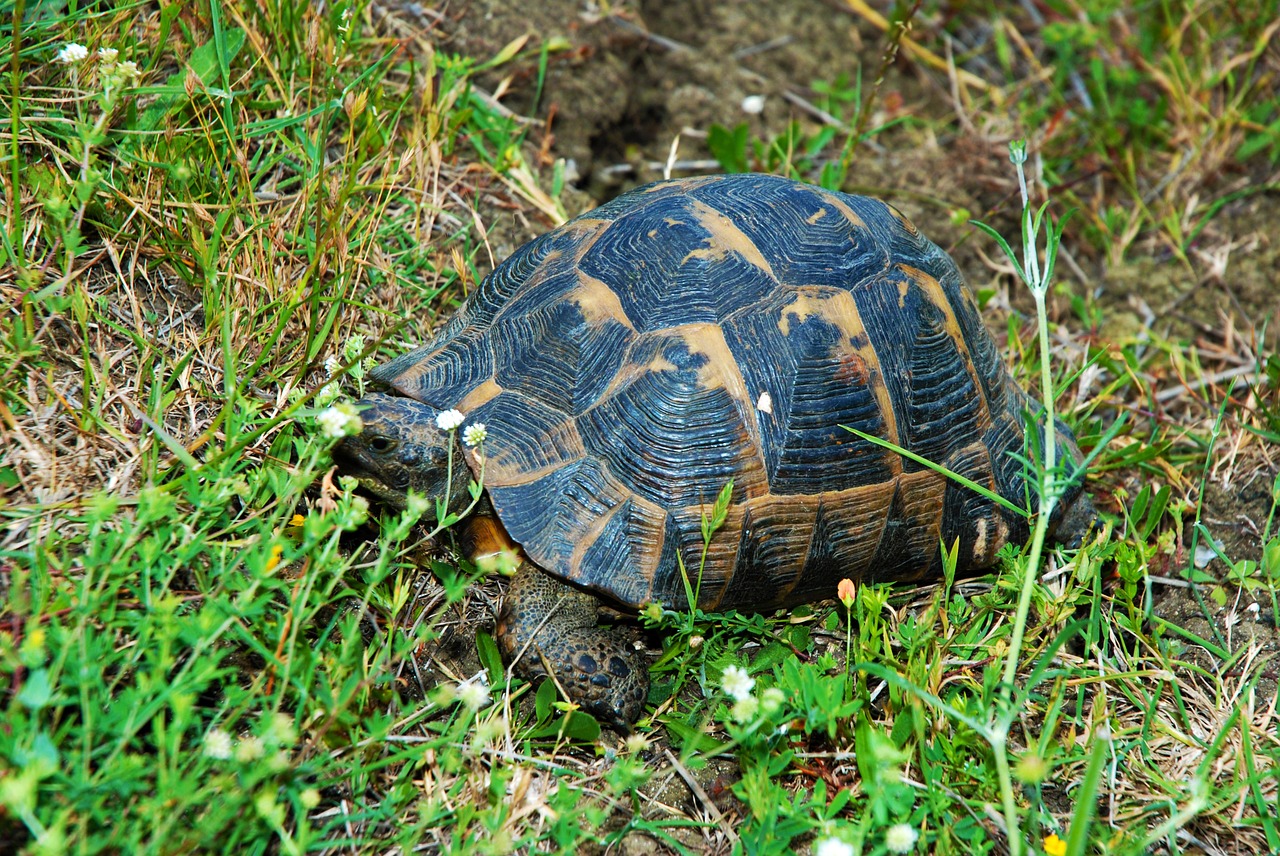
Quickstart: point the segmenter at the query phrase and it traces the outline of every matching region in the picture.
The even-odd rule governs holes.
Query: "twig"
[[[719,828],[732,840],[737,841],[738,837],[730,824],[726,823],[725,818],[705,791],[684,765],[677,759],[669,749],[663,748],[663,754],[685,783],[701,806],[714,820]]]
[[[1226,380],[1243,377],[1250,383],[1258,383],[1262,378],[1262,373],[1255,370],[1256,366],[1250,365],[1224,370],[1189,382],[1185,382],[1178,387],[1162,390],[1156,393],[1154,397],[1157,402],[1162,403],[1175,399],[1183,395]]]
[[[658,46],[673,52],[693,52],[694,48],[688,45],[670,38],[656,34],[616,14],[609,16],[610,20],[624,29],[639,35]]]
[[[782,94],[784,99],[828,125],[842,128],[846,123],[830,113],[818,107],[791,90],[784,90]]]
[[[938,71],[949,72],[948,62],[909,37],[903,35],[900,40],[901,45],[913,58]],[[863,0],[843,0],[844,5],[851,11],[859,15],[880,30],[887,32],[891,23],[882,15],[873,9]],[[980,89],[992,97],[999,105],[1003,100],[1003,90],[962,69],[956,69],[955,73],[958,79],[967,85]]]
[[[783,47],[791,43],[795,40],[793,35],[788,34],[760,43],[739,49],[731,54],[732,58],[736,60],[741,60],[754,55]]]

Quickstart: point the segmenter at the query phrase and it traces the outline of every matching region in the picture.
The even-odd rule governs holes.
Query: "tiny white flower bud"
[[[746,670],[736,664],[725,667],[722,677],[722,687],[727,694],[736,700],[741,700],[750,696],[755,683],[754,679],[750,677]]]
[[[55,56],[55,60],[62,63],[68,64],[82,61],[88,57],[88,49],[84,46],[73,42],[65,45]]]
[[[232,745],[230,735],[221,729],[212,729],[203,738],[203,753],[206,757],[217,760],[225,760],[230,758],[232,754]]]
[[[444,411],[437,415],[436,420],[437,427],[443,431],[452,431],[458,428],[464,422],[464,416],[458,409],[450,409]]]
[[[465,444],[469,447],[477,446],[485,440],[487,436],[486,426],[482,423],[477,422],[469,425],[463,430],[463,439]]]

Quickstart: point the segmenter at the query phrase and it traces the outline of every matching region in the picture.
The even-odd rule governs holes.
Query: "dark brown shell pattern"
[[[677,554],[692,577],[701,570],[700,606],[757,610],[833,598],[840,579],[909,581],[941,576],[940,542],[959,543],[959,569],[989,567],[1002,544],[1026,534],[1026,522],[951,479],[845,430],[845,425],[881,437],[993,489],[1025,508],[1023,419],[1032,403],[1005,367],[953,260],[886,203],[767,176],[742,175],[661,182],[627,193],[526,244],[488,277],[433,342],[378,369],[374,376],[399,392],[440,409],[455,408],[486,426],[484,486],[508,533],[542,569],[628,604],[687,604]],[[734,484],[727,518],[703,555],[702,520],[727,482]]]

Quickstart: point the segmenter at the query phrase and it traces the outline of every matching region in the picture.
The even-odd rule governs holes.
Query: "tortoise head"
[[[408,491],[423,495],[433,502],[447,494],[450,500],[450,511],[461,511],[468,502],[467,488],[471,475],[456,437],[437,427],[436,418],[440,410],[412,399],[380,393],[371,393],[357,403],[363,427],[357,435],[343,439],[333,450],[333,459],[342,473],[356,478],[365,489],[384,502],[398,508],[406,506]]]

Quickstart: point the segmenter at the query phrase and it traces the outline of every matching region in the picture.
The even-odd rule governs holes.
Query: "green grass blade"
[[[919,455],[896,444],[847,425],[841,425],[840,427],[866,440],[884,448],[889,449],[946,477],[966,487],[1028,520],[1033,514],[1020,507],[984,486],[943,466],[930,461]]]

